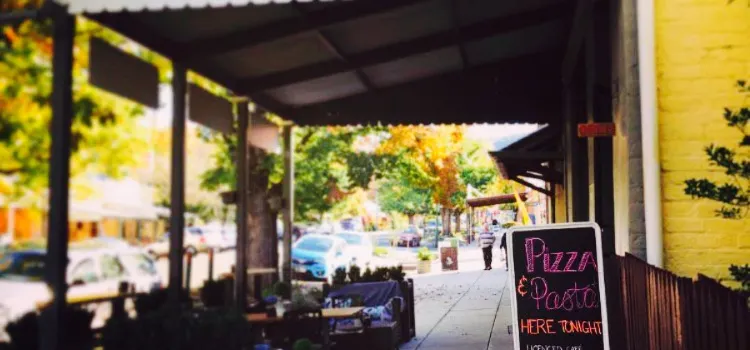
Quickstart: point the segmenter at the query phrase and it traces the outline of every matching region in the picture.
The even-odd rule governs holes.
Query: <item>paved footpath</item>
[[[463,267],[461,272],[436,274],[429,276],[415,276],[416,338],[399,349],[416,350],[461,349],[466,350],[511,350],[513,345],[512,337],[507,330],[511,323],[510,294],[507,284],[507,273],[501,265],[490,271],[483,271],[481,265]]]

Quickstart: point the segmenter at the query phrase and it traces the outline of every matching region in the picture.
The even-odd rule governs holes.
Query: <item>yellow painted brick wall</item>
[[[717,278],[728,277],[727,265],[731,264],[750,263],[750,219],[730,220],[715,218],[714,211],[718,206],[710,202],[694,200],[684,195],[684,180],[697,177],[724,180],[721,170],[709,166],[703,148],[709,144],[734,145],[739,141],[741,134],[725,125],[722,116],[724,107],[747,106],[750,98],[737,93],[735,82],[741,79],[750,80],[750,5],[747,0],[736,0],[731,4],[726,0],[655,0],[657,80],[662,174],[665,260],[666,267],[679,274],[689,276],[701,273]]]

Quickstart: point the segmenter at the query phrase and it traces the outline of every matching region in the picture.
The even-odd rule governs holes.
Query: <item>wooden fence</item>
[[[650,265],[631,255],[621,257],[616,257],[607,261],[609,271],[619,271],[619,280],[617,273],[610,273],[607,282],[613,300],[609,303],[611,321],[610,326],[612,350],[714,350],[750,350],[750,310],[748,306],[748,296],[732,290],[707,277],[700,275],[695,279],[679,277],[665,270]]]

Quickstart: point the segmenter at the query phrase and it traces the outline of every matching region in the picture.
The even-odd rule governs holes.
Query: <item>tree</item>
[[[47,188],[50,143],[49,124],[51,117],[49,102],[51,91],[51,26],[49,22],[27,21],[18,25],[1,27],[0,40],[0,175],[13,179],[14,188],[11,200],[30,193],[40,197]],[[141,109],[138,105],[99,90],[87,84],[88,39],[94,34],[111,42],[123,42],[121,38],[92,22],[79,19],[79,30],[75,39],[75,55],[73,71],[73,116],[71,150],[71,178],[84,173],[121,178],[139,161],[135,155],[146,146],[141,134],[136,118],[141,115]],[[26,2],[17,1],[6,5],[5,10],[22,8]]]
[[[450,224],[451,214],[455,207],[455,199],[461,188],[459,173],[458,159],[462,150],[464,129],[460,126],[445,125],[437,126],[431,125],[429,126],[395,126],[388,129],[390,137],[382,142],[378,149],[378,153],[382,155],[389,155],[403,161],[414,163],[414,167],[405,167],[409,172],[398,175],[407,177],[413,187],[418,188],[429,189],[434,203],[440,206],[440,214],[443,220],[443,233],[451,233]]]
[[[419,188],[412,185],[405,176],[396,178],[390,178],[380,183],[378,198],[379,204],[384,211],[401,213],[407,216],[410,224],[414,224],[414,219],[415,215],[422,215],[432,213],[434,210],[432,203],[432,194],[430,189],[426,188]]]
[[[375,176],[377,157],[370,158],[353,147],[358,138],[374,132],[375,128],[333,127],[300,127],[294,129],[296,142],[294,146],[295,170],[295,217],[308,220],[321,220],[323,215],[342,202],[359,188],[366,188]],[[278,259],[277,252],[276,224],[279,210],[270,205],[282,196],[281,182],[283,173],[281,155],[268,153],[256,147],[248,146],[248,174],[250,187],[248,191],[248,211],[249,233],[248,266],[253,267],[277,266]],[[224,191],[233,190],[236,182],[234,160],[238,147],[236,137],[218,134],[213,134],[209,139],[216,147],[211,168],[201,174],[201,188],[212,191]],[[356,163],[357,167],[349,166]]]
[[[716,211],[716,215],[728,219],[744,219],[750,209],[750,159],[749,155],[750,137],[747,128],[750,117],[750,108],[745,107],[737,109],[725,108],[723,117],[728,126],[737,130],[740,138],[737,148],[730,148],[711,144],[704,149],[711,165],[722,169],[728,180],[721,183],[704,178],[698,179],[689,179],[685,181],[685,193],[694,198],[701,198],[721,203],[722,207]],[[732,276],[746,288],[750,288],[750,266],[746,265],[744,267],[732,265],[730,269]],[[750,86],[744,81],[739,81],[737,85],[741,94],[750,94]]]

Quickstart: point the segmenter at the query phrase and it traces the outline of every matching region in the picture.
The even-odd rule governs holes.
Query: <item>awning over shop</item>
[[[516,203],[516,199],[514,194],[502,194],[504,195],[490,196],[486,197],[476,198],[467,199],[467,205],[472,208],[504,204]],[[526,201],[528,197],[528,193],[520,193],[519,196],[522,201]]]
[[[562,108],[560,90],[562,53],[567,43],[575,2],[560,0],[501,1],[493,0],[369,0],[305,1],[277,0],[56,0],[72,13],[85,15],[172,59],[183,63],[189,69],[217,82],[240,96],[246,96],[262,107],[300,125],[413,124],[453,124],[517,122],[548,123],[558,119]]]
[[[489,152],[503,177],[517,182],[547,195],[551,195],[551,192],[524,179],[529,178],[538,179],[553,184],[563,184],[563,174],[554,167],[555,162],[563,160],[563,155],[561,145],[561,138],[562,134],[559,128],[552,126],[546,126],[511,144],[500,150]]]

